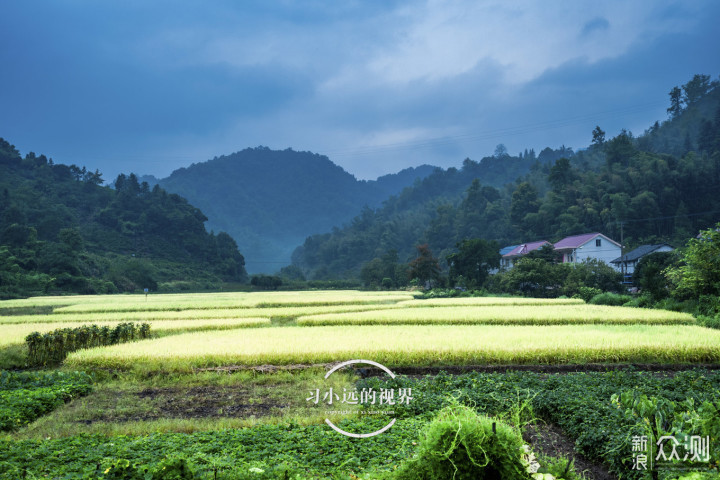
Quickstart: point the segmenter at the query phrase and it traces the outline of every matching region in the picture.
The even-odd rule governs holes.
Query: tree
[[[381,285],[383,279],[386,278],[384,265],[382,259],[376,257],[363,265],[360,273],[360,277],[365,287],[376,287]]]
[[[532,251],[527,254],[525,258],[538,258],[550,263],[556,263],[561,259],[561,255],[556,252],[553,246],[548,244],[545,244],[540,248]]]
[[[596,126],[592,133],[592,144],[596,146],[601,146],[604,144],[605,140],[605,131],[604,131],[598,126]]]
[[[253,275],[251,279],[251,285],[264,290],[277,290],[283,283],[281,278],[277,276],[272,276],[262,274],[258,275]]]
[[[499,268],[500,257],[499,250],[499,244],[494,241],[489,241],[481,239],[466,239],[456,245],[458,252],[451,254],[446,257],[450,270],[449,274],[451,281],[461,276],[468,282],[468,286],[477,288],[483,286],[489,275],[490,270]]]
[[[699,238],[690,239],[686,251],[680,256],[681,265],[668,270],[668,277],[673,285],[673,295],[681,299],[699,299],[704,296],[711,296],[716,297],[720,296],[720,222],[715,227],[700,232]]]
[[[711,153],[714,146],[715,140],[715,130],[713,127],[713,123],[706,119],[702,123],[700,129],[698,137],[698,151],[703,152]]]
[[[709,93],[709,91],[716,86],[716,82],[710,82],[710,75],[695,74],[691,80],[682,86],[684,94],[683,98],[687,106],[690,106],[695,104]]]
[[[501,275],[500,282],[503,291],[514,293],[519,293],[527,296],[540,297],[556,297],[560,295],[561,289],[565,279],[566,270],[560,265],[553,264],[539,258],[529,258],[525,257],[517,261],[513,268]]]
[[[628,166],[629,160],[636,152],[635,146],[633,144],[633,138],[631,133],[624,129],[615,137],[607,142],[605,149],[607,163],[609,167],[616,163],[623,163]]]
[[[548,175],[548,179],[552,186],[554,191],[559,192],[564,191],[574,178],[574,173],[570,164],[570,161],[566,158],[559,158],[550,170],[550,174]]]
[[[633,282],[643,293],[648,295],[655,301],[661,300],[669,295],[669,285],[667,279],[664,274],[664,271],[675,263],[676,255],[674,252],[655,252],[641,258],[636,267],[633,274]]]
[[[502,143],[497,145],[495,149],[494,156],[497,158],[502,158],[508,156],[508,152],[506,146]]]
[[[537,191],[530,183],[522,182],[516,188],[511,197],[510,218],[515,225],[519,225],[524,217],[529,213],[537,213],[540,203]]]
[[[428,244],[424,244],[417,246],[417,257],[413,260],[410,263],[409,275],[411,280],[416,279],[423,283],[427,284],[429,282],[432,286],[432,283],[440,279],[440,268],[438,259],[433,256]]]
[[[296,281],[305,282],[306,278],[302,270],[299,266],[295,265],[289,265],[280,269],[279,274],[280,277],[289,281]]]
[[[682,102],[683,100],[682,90],[676,86],[669,92],[670,100],[670,106],[667,110],[667,112],[671,118],[675,118],[681,114],[683,110]]]

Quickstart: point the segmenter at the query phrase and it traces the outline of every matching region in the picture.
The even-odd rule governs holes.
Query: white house
[[[668,244],[662,243],[664,244],[647,245],[643,245],[611,261],[612,265],[627,275],[632,275],[638,263],[641,258],[652,253],[661,252],[668,252],[674,250],[674,248]]]
[[[555,250],[562,255],[562,263],[580,263],[590,259],[595,259],[602,261],[620,271],[619,265],[610,263],[622,254],[620,244],[600,233],[591,233],[567,237],[554,244]]]

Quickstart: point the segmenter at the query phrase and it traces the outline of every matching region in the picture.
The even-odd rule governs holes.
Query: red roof
[[[519,245],[509,252],[502,256],[505,257],[511,257],[526,254],[534,250],[536,250],[547,244],[552,245],[547,241],[543,240]]]
[[[598,236],[601,236],[606,239],[614,243],[619,246],[619,244],[611,239],[600,233],[596,232],[591,233],[567,237],[554,244],[554,249],[572,249],[577,248],[583,245]]]

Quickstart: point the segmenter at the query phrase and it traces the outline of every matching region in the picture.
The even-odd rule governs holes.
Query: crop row
[[[720,331],[694,326],[654,325],[604,325],[520,326],[466,325],[392,326],[326,326],[309,328],[289,327],[189,333],[129,344],[85,350],[71,354],[65,362],[71,366],[84,368],[101,367],[128,369],[191,371],[197,367],[245,364],[243,365],[310,363],[330,363],[356,358],[369,358],[387,365],[406,365],[529,364],[555,364],[597,362],[648,362],[653,363],[720,362]]]
[[[475,324],[526,325],[579,324],[695,324],[694,318],[690,314],[671,311],[594,305],[570,305],[506,306],[466,306],[444,307],[439,306],[381,310],[350,313],[340,313],[305,316],[298,318],[297,323],[301,325],[381,325],[404,324]]]

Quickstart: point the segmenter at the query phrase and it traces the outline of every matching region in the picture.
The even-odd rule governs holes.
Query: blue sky
[[[459,166],[464,158],[481,159],[502,142],[513,155],[526,148],[569,146],[577,149],[588,145],[594,125],[600,125],[612,137],[623,127],[639,134],[656,120],[665,120],[669,89],[687,81],[696,73],[720,75],[720,2],[712,1],[401,1],[151,1],[32,0],[5,2],[0,20],[0,134],[22,152],[44,153],[58,161],[101,169],[107,181],[123,171],[163,176],[180,167],[257,145],[320,152],[359,178],[372,178],[415,165]]]

